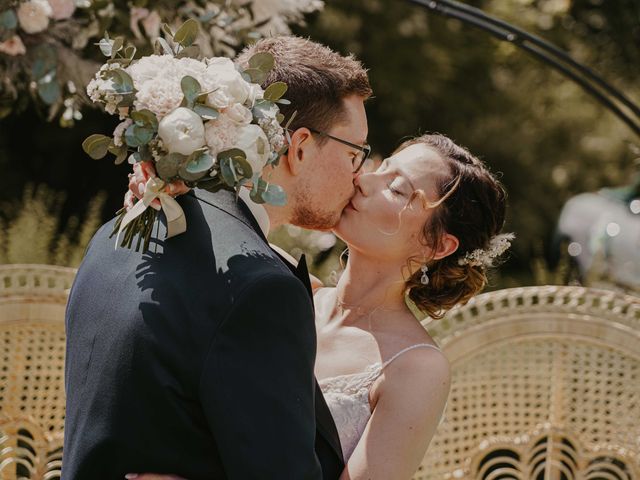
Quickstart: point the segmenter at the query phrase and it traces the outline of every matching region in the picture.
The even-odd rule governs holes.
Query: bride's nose
[[[361,192],[362,195],[367,196],[367,192],[371,183],[371,173],[358,173],[354,179],[354,184],[357,190]]]

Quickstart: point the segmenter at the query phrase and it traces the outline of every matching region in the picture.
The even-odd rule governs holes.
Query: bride
[[[506,195],[500,183],[476,157],[442,134],[420,136],[404,143],[373,172],[360,174],[355,180],[356,192],[333,231],[348,244],[349,257],[343,274],[335,288],[317,288],[314,295],[318,345],[316,365],[316,375],[338,429],[346,466],[339,480],[409,479],[417,469],[443,416],[450,387],[450,369],[447,359],[407,306],[407,298],[431,318],[440,318],[449,309],[468,300],[485,286],[487,268],[508,246],[513,235],[500,234],[505,215]],[[174,479],[178,477],[145,474],[127,476],[140,479]]]

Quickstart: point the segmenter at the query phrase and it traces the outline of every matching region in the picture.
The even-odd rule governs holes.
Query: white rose
[[[49,4],[46,0],[31,0],[20,4],[17,11],[17,15],[21,28],[27,33],[31,34],[43,31],[49,26],[49,18],[52,14],[52,10]]]
[[[225,70],[230,71],[236,71],[234,63],[228,58],[224,57],[214,57],[207,60],[208,71],[210,68],[212,72]]]
[[[252,112],[244,106],[238,103],[232,105],[225,110],[225,113],[234,121],[239,124],[244,125],[250,124],[252,122],[253,118]]]
[[[233,100],[230,95],[228,95],[226,89],[219,88],[207,96],[207,100],[208,104],[214,107],[219,110],[225,109],[233,104]]]
[[[158,134],[167,149],[170,153],[179,153],[185,155],[189,155],[199,148],[203,146],[205,142],[204,133],[204,126],[201,117],[191,110],[183,107],[179,107],[174,110],[163,118],[159,123]]]
[[[71,17],[75,11],[76,7],[75,0],[47,0],[52,10],[51,17],[56,20],[62,20],[67,19]]]
[[[257,125],[251,124],[240,128],[238,138],[235,146],[245,152],[248,161],[251,166],[254,174],[262,171],[271,154],[269,142],[263,130]]]

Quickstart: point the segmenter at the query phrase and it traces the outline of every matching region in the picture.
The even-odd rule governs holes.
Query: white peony
[[[203,123],[201,117],[188,108],[181,107],[176,109],[164,117],[159,123],[158,134],[167,150],[171,153],[175,152],[185,155],[189,155],[204,145],[205,141],[205,132]]]
[[[205,137],[206,143],[210,150],[211,154],[215,156],[220,152],[234,147],[237,140],[239,127],[238,123],[233,120],[225,113],[221,113],[216,119],[206,122],[205,127]]]
[[[62,20],[69,19],[73,14],[75,12],[76,6],[75,0],[47,0],[52,10],[51,17],[56,20]]]
[[[217,89],[216,91],[209,95],[209,102],[218,108],[224,108],[229,106],[233,103],[239,103],[243,104],[248,99],[251,92],[251,86],[236,69],[232,61],[227,58],[218,57],[208,61],[207,70],[207,76]],[[226,105],[222,104],[226,101]]]
[[[235,146],[245,152],[248,161],[252,168],[254,174],[261,172],[270,157],[271,152],[269,142],[264,132],[260,126],[253,124],[240,127],[238,138]]]
[[[52,14],[52,10],[47,0],[30,0],[20,4],[17,10],[17,15],[21,28],[27,33],[32,34],[44,31],[49,26],[49,18]]]
[[[264,95],[264,91],[260,85],[251,83],[250,85],[249,94],[246,103],[252,107],[253,107],[257,100],[263,99]]]
[[[246,125],[251,123],[253,119],[252,111],[246,107],[238,103],[235,103],[223,111],[228,115],[230,119],[241,125]]]
[[[8,55],[13,56],[24,55],[26,52],[26,48],[20,37],[17,35],[15,35],[1,43],[0,41],[0,52],[4,53]]]

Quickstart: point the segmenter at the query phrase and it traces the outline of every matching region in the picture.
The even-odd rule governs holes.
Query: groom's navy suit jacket
[[[177,474],[190,480],[238,479],[336,480],[344,466],[336,429],[313,374],[316,346],[313,309],[304,261],[300,272],[273,253],[247,206],[232,193],[196,191],[178,199],[187,217],[187,232],[164,241],[166,230],[162,213],[147,253],[114,247],[113,220],[102,227],[93,238],[74,282],[67,309],[66,414],[62,475],[64,480],[123,479],[126,473],[152,472]]]

